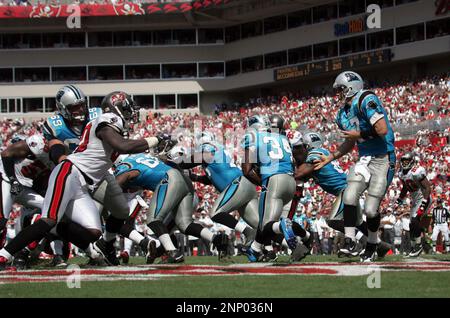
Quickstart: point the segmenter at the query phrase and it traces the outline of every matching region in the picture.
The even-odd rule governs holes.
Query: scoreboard
[[[357,54],[315,62],[311,62],[288,67],[281,68],[274,71],[274,76],[276,81],[291,79],[295,79],[311,75],[315,75],[329,72],[349,70],[354,68],[379,64],[390,62],[392,57],[390,49],[383,49],[385,50],[380,50]]]

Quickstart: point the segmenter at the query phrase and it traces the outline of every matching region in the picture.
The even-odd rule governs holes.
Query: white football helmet
[[[323,145],[323,139],[320,133],[314,132],[307,132],[303,134],[301,142],[306,148],[308,151],[312,149],[319,148]]]
[[[298,131],[290,131],[287,135],[287,136],[292,147],[294,147],[302,145],[302,133]]]
[[[358,74],[352,71],[346,71],[341,73],[337,76],[333,85],[333,88],[338,91],[338,93],[343,95],[347,99],[355,96],[358,92],[362,90],[364,85],[362,77]]]
[[[73,85],[66,85],[59,89],[56,95],[56,106],[59,112],[65,119],[70,121],[75,120],[81,122],[85,120],[88,113],[86,96],[84,94],[80,89]]]

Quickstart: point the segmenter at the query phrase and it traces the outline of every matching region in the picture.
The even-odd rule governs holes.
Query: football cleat
[[[310,254],[310,249],[304,245],[302,244],[298,244],[297,248],[293,251],[290,257],[291,262],[298,262],[300,261],[308,255]]]
[[[297,239],[292,229],[292,222],[291,220],[287,218],[283,218],[280,223],[282,231],[284,235],[286,241],[290,249],[294,251],[297,246]]]
[[[367,263],[369,263],[375,261],[376,256],[377,244],[369,243],[369,241],[366,245],[364,252],[360,257],[360,262]]]
[[[262,262],[274,262],[278,259],[278,255],[272,250],[273,251],[267,251],[262,258]]]
[[[15,256],[12,265],[18,269],[19,270],[24,270],[28,268],[28,260],[30,252],[28,250],[24,249],[21,251],[19,251]]]
[[[340,257],[339,253],[340,254],[343,256],[352,257],[354,257],[358,255],[358,251],[356,247],[356,243],[350,238],[345,238],[344,242],[344,246],[339,250],[338,255]]]
[[[98,239],[93,245],[94,250],[103,256],[105,261],[107,265],[112,266],[116,266],[120,265],[120,263],[116,255],[116,251],[114,245],[114,240],[110,242],[106,242],[103,238]]]
[[[167,254],[168,254],[167,263],[171,264],[176,263],[180,263],[184,262],[184,254],[182,251],[178,250],[171,250],[173,251],[168,251]]]
[[[416,244],[412,249],[409,254],[408,257],[417,257],[422,253],[423,249],[423,248],[422,244]]]
[[[129,253],[126,251],[122,251],[119,256],[119,260],[120,258],[122,262],[122,264],[128,264],[129,262]]]
[[[251,262],[257,262],[263,259],[263,253],[255,251],[250,247],[246,248],[244,247],[242,250],[249,260]]]
[[[67,266],[67,264],[64,259],[62,255],[55,255],[53,258],[51,264],[50,262],[50,266],[55,267],[63,267]]]
[[[153,264],[158,256],[158,250],[157,252],[156,242],[153,240],[151,240],[148,244],[147,246],[146,261],[147,264]]]
[[[228,236],[224,233],[217,233],[219,234],[215,234],[212,241],[213,244],[216,248],[218,252],[223,252],[227,251],[229,240]]]

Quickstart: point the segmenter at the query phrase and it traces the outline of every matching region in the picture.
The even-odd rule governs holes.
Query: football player
[[[260,261],[275,261],[277,257],[272,248],[272,241],[277,234],[281,234],[292,231],[292,223],[287,219],[280,220],[284,204],[285,205],[292,200],[296,187],[296,183],[293,174],[294,174],[292,152],[288,139],[282,134],[270,132],[270,123],[267,117],[260,115],[253,115],[248,120],[248,131],[244,137],[243,146],[245,153],[245,158],[242,164],[242,169],[245,177],[255,184],[261,186],[261,193],[259,199],[259,223],[255,240],[249,248],[245,249],[246,254],[251,262]],[[296,248],[296,240],[287,240],[292,250]]]
[[[99,212],[88,190],[96,187],[108,172],[117,156],[122,153],[140,153],[156,146],[168,139],[160,137],[150,137],[139,140],[128,140],[123,137],[126,127],[133,117],[136,110],[130,102],[131,97],[123,92],[114,92],[107,95],[102,102],[102,115],[87,124],[83,131],[80,143],[77,148],[57,165],[50,175],[49,184],[44,200],[42,218],[22,231],[0,251],[0,268],[5,268],[15,254],[31,242],[42,239],[50,230],[58,224],[64,214],[80,225],[78,235],[65,238],[86,251],[87,255],[95,259],[103,256],[102,252],[92,244],[102,235]]]
[[[400,167],[398,175],[402,183],[402,188],[399,196],[394,205],[394,211],[396,211],[403,203],[409,191],[411,195],[410,226],[411,252],[407,255],[410,257],[417,257],[422,253],[423,249],[421,241],[421,235],[424,228],[422,225],[425,220],[428,216],[428,212],[431,205],[431,185],[426,176],[426,171],[423,167],[416,165],[413,153],[405,153],[400,159]]]
[[[220,193],[211,210],[210,214],[212,221],[222,224],[245,235],[245,243],[251,243],[254,239],[258,222],[258,196],[255,185],[250,182],[243,174],[241,169],[235,165],[231,156],[225,149],[225,147],[216,141],[214,136],[211,132],[203,131],[196,136],[197,151],[192,154],[189,163],[180,163],[179,166],[183,168],[189,167],[190,168],[200,165],[204,168],[207,176],[202,176],[190,174],[191,181],[200,182],[207,185],[212,184]],[[237,210],[249,226],[235,219],[230,213]]]
[[[206,228],[199,224],[192,221],[193,205],[193,196],[194,190],[191,182],[186,182],[186,178],[182,175],[181,171],[168,165],[156,157],[146,154],[136,154],[128,157],[117,165],[115,171],[117,181],[125,190],[132,189],[149,190],[153,192],[152,198],[150,202],[147,216],[148,226],[158,238],[162,246],[168,254],[168,263],[178,263],[184,261],[184,257],[183,252],[178,250],[173,243],[169,235],[168,220],[174,218],[175,224],[180,230],[184,234],[198,237],[212,243],[219,250],[223,249],[223,234],[214,234]],[[147,258],[147,262],[151,263],[157,255],[148,252]],[[153,247],[150,252],[154,251]]]
[[[333,161],[318,170],[314,170],[314,162],[320,159],[321,155],[329,156],[329,151],[323,148],[323,141],[322,136],[317,132],[312,131],[304,133],[297,143],[293,145],[294,149],[294,155],[297,154],[296,161],[300,163],[295,172],[295,179],[307,181],[310,177],[326,192],[336,197],[327,221],[328,226],[340,232],[344,233],[343,209],[344,204],[342,198],[347,185],[347,176],[337,161]],[[357,218],[356,227],[358,231],[355,238],[361,243],[367,241],[367,225],[362,216],[359,203],[357,206]],[[378,240],[377,256],[382,257],[389,251],[389,246]],[[359,251],[355,250],[345,256],[357,256]],[[301,153],[307,153],[306,158],[301,164],[301,159],[304,157]]]
[[[341,131],[341,135],[345,140],[338,148],[338,150],[328,155],[320,155],[321,159],[317,161],[315,169],[318,170],[334,160],[338,159],[351,151],[356,144],[359,154],[359,159],[351,169],[347,179],[348,185],[343,194],[344,209],[345,243],[340,253],[351,254],[356,249],[355,236],[355,229],[358,216],[357,209],[361,195],[366,189],[368,193],[364,205],[364,212],[367,218],[368,238],[364,254],[360,256],[362,262],[371,262],[376,252],[380,219],[379,206],[393,178],[395,169],[394,135],[386,113],[379,98],[373,92],[363,89],[363,80],[359,74],[351,71],[345,71],[338,75],[333,86],[337,93],[342,106],[337,113],[336,122]]]

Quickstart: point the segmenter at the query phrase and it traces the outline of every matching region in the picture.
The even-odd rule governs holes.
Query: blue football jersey
[[[167,177],[167,171],[173,169],[161,161],[157,158],[147,154],[135,154],[137,155],[132,155],[126,158],[115,167],[115,176],[118,176],[126,172],[135,170],[139,171],[139,176],[133,179],[128,185],[131,187],[138,187],[147,190],[155,191],[156,188],[163,179]]]
[[[205,170],[208,177],[216,189],[221,192],[225,190],[233,181],[243,175],[242,170],[235,165],[230,155],[226,151],[223,145],[215,143],[206,143],[201,145],[202,152],[208,152],[212,154],[213,158],[211,162],[204,163],[203,166]]]
[[[95,119],[100,116],[102,112],[101,108],[95,107],[97,108],[89,108],[89,114],[88,118],[85,123],[81,128],[80,131],[75,131],[68,126],[65,119],[59,114],[57,114],[47,119],[43,126],[43,131],[44,137],[48,140],[57,139],[63,142],[68,148],[70,152],[74,151],[78,145],[85,125],[89,122]]]
[[[360,138],[357,142],[358,149],[360,156],[372,156],[386,154],[394,151],[394,134],[388,119],[387,113],[383,107],[381,102],[376,95],[372,93],[367,95],[368,91],[364,90],[355,95],[350,106],[346,106],[340,109],[337,114],[336,121],[340,129],[347,131],[353,130],[362,131],[368,131],[372,130],[375,123],[382,118],[386,121],[388,129],[387,136],[372,138],[365,140]],[[359,107],[359,101],[362,94],[366,94]]]
[[[292,175],[294,170],[292,152],[289,141],[286,136],[280,134],[261,131],[253,131],[248,133],[244,136],[243,147],[245,149],[252,149],[254,153],[256,153],[255,163],[259,166],[261,176],[263,181],[273,175],[280,174],[288,174]]]
[[[340,166],[338,162],[335,160],[318,170],[313,171],[313,178],[318,185],[325,191],[336,196],[347,187],[347,176]],[[306,161],[308,163],[314,163],[315,160],[320,160],[320,155],[322,154],[327,156],[330,154],[328,150],[321,148],[317,148],[309,151]]]

